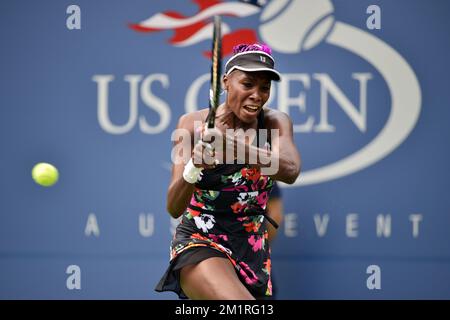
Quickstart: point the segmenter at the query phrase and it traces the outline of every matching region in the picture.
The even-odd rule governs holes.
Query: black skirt
[[[155,288],[155,290],[159,292],[168,291],[172,291],[178,294],[179,299],[188,299],[188,298],[183,291],[180,285],[180,272],[182,268],[188,265],[196,264],[202,261],[212,257],[219,257],[227,259],[229,258],[223,253],[215,249],[208,247],[195,247],[187,250],[183,252],[173,260],[171,262],[167,270]]]

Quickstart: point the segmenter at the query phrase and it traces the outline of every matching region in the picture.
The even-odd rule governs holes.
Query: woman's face
[[[239,70],[235,70],[228,75],[224,75],[224,84],[227,94],[226,104],[240,120],[246,123],[251,123],[255,121],[260,111],[269,98],[270,94],[271,81],[270,74],[266,72],[244,72]]]

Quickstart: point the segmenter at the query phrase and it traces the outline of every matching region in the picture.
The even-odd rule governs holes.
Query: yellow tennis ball
[[[53,185],[58,181],[59,175],[58,170],[52,165],[48,163],[38,163],[33,167],[32,172],[32,177],[34,181],[38,184],[42,186],[48,187]]]

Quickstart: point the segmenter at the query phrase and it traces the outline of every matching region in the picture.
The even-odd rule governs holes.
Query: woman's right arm
[[[189,160],[191,155],[181,154],[178,152],[172,152],[172,174],[170,183],[167,194],[167,202],[166,207],[168,211],[173,218],[178,218],[185,211],[195,189],[194,184],[188,183],[183,177],[183,173],[185,165]],[[183,129],[189,132],[189,143],[186,141],[175,141],[173,148],[179,147],[183,143],[190,146],[192,149],[194,130],[194,116],[191,114],[181,116],[176,129]]]

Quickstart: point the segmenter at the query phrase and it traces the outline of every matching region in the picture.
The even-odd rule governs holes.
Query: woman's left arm
[[[267,124],[266,128],[271,131],[271,151],[266,153],[260,151],[260,149],[256,148],[259,155],[258,162],[263,170],[267,170],[270,169],[269,174],[272,178],[292,185],[296,180],[300,173],[301,167],[301,157],[293,139],[293,125],[289,116],[285,113],[279,111],[271,110],[267,114]]]

